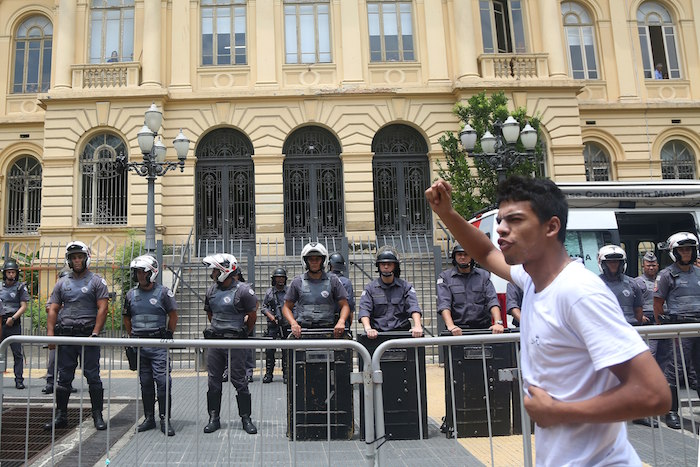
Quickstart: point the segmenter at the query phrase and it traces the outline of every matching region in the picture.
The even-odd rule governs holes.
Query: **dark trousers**
[[[13,356],[14,362],[14,373],[16,382],[23,382],[23,351],[20,343],[12,343],[10,346]],[[22,335],[21,328],[19,321],[13,325],[9,327],[4,324],[2,326],[2,338],[1,343],[4,338],[16,335]],[[6,322],[6,318],[2,318],[4,323]]]
[[[247,349],[233,349],[209,348],[207,352],[208,386],[209,391],[222,393],[222,376],[228,362],[229,375],[229,379],[236,389],[238,394],[249,394],[248,383],[246,377],[246,367]]]
[[[697,385],[695,372],[700,368],[700,337],[680,338],[680,347],[677,339],[667,339],[659,340],[656,351],[656,359],[666,378],[669,384],[676,386],[684,379],[684,367],[688,375],[688,385],[692,387]],[[673,351],[674,347],[676,351],[675,361],[677,362],[678,368],[674,367],[674,358]],[[679,347],[683,349],[683,357],[681,360],[681,353]],[[676,371],[678,374],[678,382],[676,378]]]
[[[289,333],[282,327],[275,325],[268,325],[266,336],[275,339],[286,339],[286,337]],[[272,348],[268,348],[266,351],[266,373],[271,374],[273,373],[275,365],[275,357],[276,349]],[[288,350],[282,350],[282,365],[283,375],[287,376],[287,368]]]
[[[67,391],[70,391],[79,359],[81,355],[83,347],[72,345],[62,345],[57,347],[58,373],[57,385]],[[84,346],[83,362],[83,373],[91,390],[102,389],[102,383],[100,377],[100,369],[99,365],[100,353],[100,348],[97,346]]]
[[[154,393],[154,382],[158,394],[162,395],[166,394],[166,387],[172,391],[172,380],[170,374],[172,366],[171,362],[167,362],[168,348],[152,347],[142,347],[140,351],[139,377],[143,393]]]

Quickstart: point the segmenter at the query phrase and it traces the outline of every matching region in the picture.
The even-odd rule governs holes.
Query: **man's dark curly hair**
[[[531,206],[541,223],[546,222],[553,217],[559,217],[562,227],[558,233],[558,239],[563,245],[566,237],[566,228],[568,216],[568,204],[563,193],[555,183],[548,179],[538,179],[519,176],[512,176],[499,184],[497,190],[497,204],[506,201],[529,201]]]

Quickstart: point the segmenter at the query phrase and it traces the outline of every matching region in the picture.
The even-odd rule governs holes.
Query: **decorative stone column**
[[[58,22],[55,52],[56,52],[56,64],[54,89],[70,89],[72,86],[72,80],[71,65],[73,64],[75,44],[76,10],[77,4],[76,0],[60,0],[58,8]]]
[[[542,41],[544,50],[548,55],[548,64],[550,77],[561,78],[566,78],[568,75],[564,47],[564,40],[561,30],[561,12],[558,0],[539,0],[540,24]]]
[[[142,79],[142,86],[161,86],[161,33],[162,29],[161,0],[144,0],[143,40]]]
[[[473,15],[473,0],[453,0],[453,25],[455,32],[456,78],[457,82],[466,79],[474,79],[479,77],[477,62],[477,52],[474,37],[474,31],[477,30]]]

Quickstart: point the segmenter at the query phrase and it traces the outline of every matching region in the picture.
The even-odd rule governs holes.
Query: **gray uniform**
[[[345,289],[347,293],[347,297],[348,303],[350,310],[351,315],[353,315],[355,311],[356,305],[352,283],[349,278],[345,277],[341,271],[332,271],[331,274],[336,275],[341,283]],[[340,305],[336,304],[336,316],[339,316],[340,312]],[[346,323],[346,330],[350,330],[350,319]]]
[[[336,275],[323,272],[320,279],[309,278],[308,273],[295,277],[289,286],[285,300],[295,303],[295,318],[301,327],[310,329],[319,328],[330,328],[334,327],[339,317],[336,311],[337,302],[348,298],[347,292]]]
[[[624,274],[617,278],[610,280],[604,273],[599,276],[616,297],[626,320],[629,324],[636,325],[640,324],[635,316],[635,309],[642,308],[644,303],[643,298],[643,290],[635,280]]]
[[[247,328],[244,322],[245,316],[249,313],[256,310],[258,298],[248,284],[235,281],[228,289],[222,289],[219,284],[213,284],[206,293],[204,311],[212,314],[211,325],[212,330],[222,338],[232,337],[236,335],[240,338],[246,338]],[[247,353],[245,349],[221,349],[209,348],[207,356],[208,378],[209,391],[219,393],[222,389],[222,376],[228,360],[229,378],[239,394],[249,394],[248,385],[246,378],[246,359]]]
[[[177,310],[177,304],[174,298],[174,293],[166,286],[155,284],[150,291],[141,290],[138,286],[128,291],[124,305],[123,315],[131,319],[133,337],[150,338],[161,338],[165,336],[168,313]],[[143,393],[154,394],[154,381],[156,386],[159,400],[165,400],[166,388],[172,388],[172,380],[170,376],[171,367],[167,363],[167,355],[168,349],[163,347],[142,347],[140,351],[139,376]]]
[[[95,325],[97,316],[97,300],[110,298],[106,281],[99,275],[87,270],[81,277],[76,278],[73,271],[57,282],[50,298],[51,304],[56,304],[63,307],[58,317],[55,331],[55,335],[81,336],[90,336]],[[66,391],[70,390],[81,351],[81,346],[66,345],[68,346],[57,346],[58,362],[58,378],[57,385]],[[102,390],[102,384],[99,373],[99,364],[100,350],[98,346],[85,346],[84,350],[83,371],[88,383],[90,390]]]
[[[268,289],[264,298],[261,313],[264,317],[266,311],[275,317],[279,324],[269,320],[267,322],[267,336],[276,339],[286,339],[289,332],[287,324],[282,315],[282,307],[284,303],[284,298],[289,287],[285,285],[282,291],[273,286]],[[266,349],[266,374],[272,374],[275,364],[275,355],[276,349],[272,348]],[[283,350],[282,364],[283,372],[286,378],[287,372],[287,351]]]
[[[24,283],[16,281],[13,285],[9,286],[4,283],[0,287],[0,300],[2,312],[2,336],[1,341],[10,336],[22,334],[21,325],[21,319],[14,320],[12,326],[6,326],[7,319],[12,316],[20,307],[22,302],[29,302],[31,298]],[[18,383],[23,383],[23,353],[21,343],[14,343],[10,345],[13,356],[15,381]]]
[[[411,283],[400,278],[395,278],[391,284],[385,284],[380,277],[367,284],[362,293],[359,306],[358,321],[363,317],[369,317],[372,328],[378,331],[410,330],[410,324],[409,319],[413,313],[422,313],[418,302],[416,293]]]
[[[656,284],[654,296],[665,300],[666,308],[665,313],[672,322],[695,322],[700,321],[700,268],[691,265],[689,272],[684,272],[674,263],[660,272]],[[657,350],[657,357],[669,383],[676,384],[675,372],[673,364],[672,340],[668,339],[659,342]],[[685,363],[688,372],[691,373],[691,369],[700,369],[700,337],[681,338]],[[679,377],[682,377],[683,372],[679,370]]]
[[[523,295],[523,291],[517,286],[509,282],[507,285],[506,294],[506,311],[510,314],[512,309],[515,308],[521,309],[522,305]],[[516,326],[519,326],[519,321],[514,318],[512,323]]]
[[[460,273],[456,266],[455,267],[442,272],[437,281],[437,309],[439,313],[446,309],[451,310],[451,316],[455,325],[477,329],[487,329],[491,326],[492,316],[489,310],[494,306],[499,306],[496,291],[490,280],[490,272],[477,268],[466,274]]]
[[[653,310],[653,293],[655,288],[656,278],[652,279],[643,274],[634,279],[638,285],[642,290],[643,302],[643,314],[650,320],[649,324],[654,326],[655,320]],[[648,339],[648,344],[653,357],[657,356],[658,339]],[[664,303],[664,310],[666,307]]]

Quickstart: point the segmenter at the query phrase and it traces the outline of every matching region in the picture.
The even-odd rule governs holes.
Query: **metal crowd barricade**
[[[43,344],[74,345],[86,346],[115,347],[122,353],[125,346],[141,348],[146,347],[163,347],[171,349],[176,347],[244,349],[265,349],[269,348],[294,349],[326,349],[332,351],[338,349],[349,349],[356,352],[363,361],[371,362],[370,355],[366,348],[354,340],[344,339],[286,340],[256,339],[226,340],[206,339],[173,340],[109,338],[67,337],[23,336],[9,336],[0,345],[0,401],[4,401],[3,375],[6,365],[5,354],[10,344],[17,342],[37,348]],[[365,428],[369,439],[374,439],[374,407],[372,385],[371,365],[365,365],[365,369],[353,378],[353,383],[364,385],[364,404],[365,416],[368,421]],[[105,420],[109,420],[106,435],[107,439],[103,459],[109,462],[110,454],[111,405],[110,400],[111,394],[105,394]],[[375,462],[376,447],[374,443],[366,443],[364,454],[367,466],[373,466]],[[25,464],[27,463],[29,419],[31,388],[27,390],[27,408],[26,433],[24,438]],[[138,422],[138,402],[140,398],[140,384],[137,372],[133,378],[135,386],[136,414],[132,429]],[[111,365],[106,369],[102,369],[101,374],[105,388],[111,388],[112,369]],[[79,396],[81,401],[79,427],[84,421],[83,412],[84,378],[80,377],[81,390]],[[82,463],[83,431],[81,427],[78,436],[78,466]],[[55,430],[51,430],[51,444],[50,457],[52,466],[55,455]],[[197,413],[200,413],[199,374],[197,370],[197,393],[196,403]],[[292,440],[293,457],[292,464],[297,465],[296,441]],[[165,442],[174,448],[178,446],[176,439],[171,440],[166,436]],[[199,437],[196,437],[196,454],[199,464],[200,456]],[[327,450],[327,465],[331,465],[330,440]],[[51,421],[55,416],[55,392],[52,400],[54,408],[51,413]],[[264,391],[261,384],[261,412],[259,416],[262,420],[262,402]],[[264,465],[264,452],[261,448],[260,465]],[[228,442],[228,456],[230,460],[232,443]],[[165,449],[165,464],[168,465],[168,449]],[[0,428],[3,423],[3,413],[0,409]],[[167,365],[171,363],[169,351]],[[2,435],[0,431],[0,445],[2,445]],[[32,369],[30,359],[29,375]],[[168,388],[166,397],[170,397]],[[135,453],[138,457],[138,447]]]

